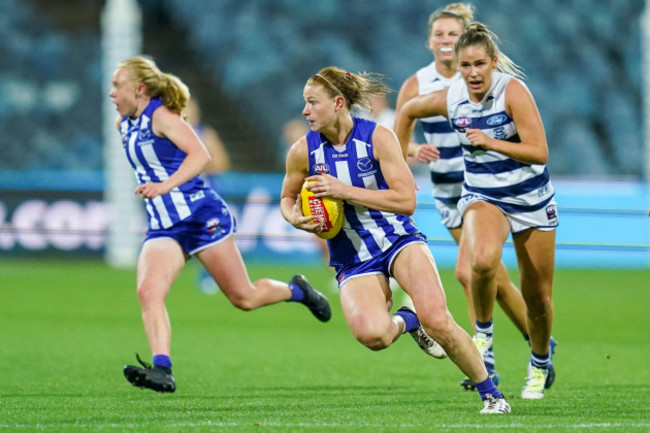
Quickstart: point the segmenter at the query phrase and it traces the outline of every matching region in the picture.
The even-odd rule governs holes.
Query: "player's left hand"
[[[440,157],[440,152],[438,148],[434,145],[426,144],[421,144],[417,149],[415,153],[414,157],[418,162],[425,163],[429,163],[433,161],[437,161]]]
[[[169,190],[163,183],[151,182],[153,183],[148,183],[137,186],[135,190],[135,195],[140,195],[143,199],[147,198],[151,199],[169,192]]]

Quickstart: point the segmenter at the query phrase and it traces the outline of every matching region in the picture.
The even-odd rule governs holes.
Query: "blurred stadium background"
[[[282,220],[277,205],[286,148],[282,134],[282,125],[301,114],[303,82],[323,66],[335,65],[354,71],[371,71],[385,74],[391,87],[397,91],[403,80],[433,59],[425,47],[428,15],[447,1],[396,2],[389,0],[326,1],[274,0],[5,0],[0,2],[0,208],[0,256],[28,257],[54,254],[73,257],[106,256],[117,266],[132,266],[144,222],[131,203],[114,210],[115,191],[131,192],[132,176],[116,134],[109,130],[115,118],[107,96],[112,64],[106,61],[129,49],[153,56],[162,69],[180,76],[200,99],[204,121],[218,130],[232,158],[232,170],[222,177],[221,193],[233,204],[240,226],[239,243],[249,260],[299,259],[318,263],[319,248],[311,239],[297,233]],[[476,17],[500,35],[503,51],[524,68],[545,124],[551,155],[548,166],[556,184],[561,220],[558,236],[558,267],[650,267],[649,162],[647,91],[648,70],[644,74],[645,6],[644,0],[531,0],[475,0]],[[420,205],[415,219],[429,238],[440,265],[454,266],[455,246],[434,213],[427,176],[419,173]],[[133,214],[136,219],[115,223],[116,218]],[[110,234],[116,226],[122,229],[112,244]],[[507,263],[514,264],[512,250],[506,249]],[[108,10],[114,12],[111,27]]]

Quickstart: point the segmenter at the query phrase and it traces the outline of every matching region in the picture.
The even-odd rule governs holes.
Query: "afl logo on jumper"
[[[507,121],[508,117],[504,114],[497,114],[492,116],[487,119],[486,124],[490,126],[496,126],[504,124]]]
[[[461,132],[465,132],[465,129],[471,125],[471,120],[467,117],[462,116],[464,117],[460,117],[453,119],[453,124],[455,128],[456,129]]]
[[[315,173],[318,174],[329,174],[330,172],[329,166],[327,164],[323,163],[316,163],[313,168]]]

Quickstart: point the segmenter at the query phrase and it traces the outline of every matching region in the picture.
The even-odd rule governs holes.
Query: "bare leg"
[[[526,306],[522,294],[511,281],[507,270],[504,264],[500,263],[496,276],[497,286],[497,294],[496,299],[501,308],[515,326],[524,336],[528,336],[527,320],[526,315]]]
[[[455,275],[463,290],[466,299],[468,315],[472,332],[475,333],[476,313],[475,315],[474,302],[470,282],[471,272],[468,252],[461,242],[462,228],[449,229],[449,231],[459,247],[459,249],[456,262]]]
[[[398,254],[393,263],[393,274],[399,283],[412,298],[421,324],[427,333],[443,347],[451,360],[474,382],[483,382],[488,376],[480,355],[470,336],[456,323],[447,308],[445,295],[435,262],[427,246],[419,243],[407,246]]]
[[[526,320],[526,307],[521,293],[511,281],[505,265],[501,262],[498,267],[496,275],[496,280],[497,290],[496,299],[502,309],[521,333],[525,336],[528,335]],[[473,332],[476,333],[476,318],[470,280],[471,272],[470,267],[469,254],[465,247],[459,247],[456,268],[456,277],[463,288],[467,302],[468,314]],[[449,229],[452,236],[459,246],[463,245],[461,242],[462,228]]]
[[[531,347],[534,352],[541,355],[548,353],[552,328],[553,315],[552,292],[552,285],[554,270],[555,230],[549,231],[542,231],[531,229],[523,233],[516,235],[514,239],[520,273],[522,293],[526,302],[528,327],[530,334]]]
[[[340,287],[340,296],[342,311],[351,332],[360,343],[372,350],[377,351],[388,347],[404,333],[404,323],[397,322],[389,313],[389,309],[392,302],[392,293],[384,275],[368,275],[349,279]]]
[[[150,346],[153,355],[170,355],[171,333],[171,327],[165,304],[165,299],[172,284],[185,264],[185,257],[179,245],[170,238],[157,238],[144,243],[139,257],[137,269],[137,288],[138,296],[142,310],[142,316],[144,327]]]
[[[251,310],[266,305],[272,304],[290,299],[291,293],[287,283],[269,279],[261,279],[252,284],[240,253],[234,241],[234,237],[230,236],[219,243],[197,254],[198,258],[215,280],[223,292],[233,305],[243,310]]]
[[[496,277],[502,254],[503,245],[509,234],[510,227],[508,221],[498,208],[486,202],[477,202],[472,204],[464,214],[463,236],[461,238],[461,248],[469,254],[471,274],[470,282],[472,290],[476,319],[482,322],[486,322],[492,319],[493,315],[494,302],[497,294],[497,282]]]

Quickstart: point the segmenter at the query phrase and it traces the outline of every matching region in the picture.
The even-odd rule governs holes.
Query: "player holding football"
[[[462,218],[457,205],[461,193],[465,170],[461,144],[456,133],[444,116],[420,118],[427,144],[409,143],[406,154],[422,163],[427,163],[430,169],[436,208],[442,217],[442,222],[459,245],[462,232]],[[405,103],[417,96],[448,88],[455,81],[462,80],[454,48],[455,43],[473,20],[473,6],[468,3],[452,3],[433,12],[429,18],[429,34],[427,45],[434,56],[434,61],[420,69],[403,83],[398,95],[396,107],[397,114]],[[474,332],[473,340],[482,354],[486,369],[497,386],[499,381],[493,348],[493,321],[483,322],[476,320],[470,277],[471,273],[468,252],[460,249],[457,257],[456,276],[462,287],[467,301],[467,309]],[[528,342],[529,340],[526,318],[526,306],[521,293],[511,281],[504,263],[500,263],[496,269],[497,299],[500,306]],[[464,389],[475,389],[472,381],[465,377],[460,383]],[[550,388],[554,379],[554,370],[551,365],[545,386]],[[555,350],[555,340],[551,338],[551,351]]]
[[[314,289],[302,275],[295,275],[289,284],[265,278],[252,283],[233,237],[237,225],[224,200],[198,176],[210,160],[210,154],[191,127],[179,116],[190,96],[187,86],[175,76],[161,72],[150,58],[139,56],[125,60],[119,64],[112,77],[112,88],[109,94],[118,112],[117,125],[127,157],[135,172],[138,183],[135,193],[143,198],[148,215],[149,227],[140,254],[137,267],[137,292],[142,310],[142,320],[153,357],[153,366],[136,357],[143,367],[125,366],[124,371],[125,378],[135,386],[161,392],[174,392],[176,388],[170,355],[171,327],[165,304],[165,299],[173,283],[191,255],[195,255],[210,274],[233,305],[245,311],[284,301],[297,301],[307,306],[317,319],[324,322],[330,320],[331,312],[327,299]]]
[[[344,220],[342,229],[329,243],[331,264],[336,270],[342,309],[349,327],[356,339],[371,350],[381,350],[387,348],[404,333],[409,332],[424,351],[434,356],[443,356],[435,342],[439,343],[452,361],[474,382],[484,403],[483,414],[510,413],[510,406],[489,377],[478,350],[467,333],[455,322],[447,308],[445,296],[438,272],[424,235],[420,233],[410,217],[416,208],[415,184],[411,173],[403,158],[399,144],[391,130],[372,121],[353,117],[349,111],[354,107],[366,108],[370,98],[388,91],[379,78],[371,74],[354,74],[335,67],[326,67],[308,79],[303,91],[304,105],[303,113],[312,129],[291,147],[286,159],[286,172],[281,195],[281,211],[286,220],[297,228],[311,232],[319,231],[322,224],[301,213],[299,194],[305,180],[314,180],[308,187],[318,197],[332,197],[344,201]],[[403,307],[391,316],[392,294],[387,280],[391,275],[412,298],[417,314],[411,308]]]
[[[463,219],[462,249],[469,254],[471,273],[470,279],[477,322],[491,323],[497,289],[496,278],[504,244],[511,233],[516,252],[523,296],[527,307],[527,325],[531,346],[531,355],[527,368],[527,379],[520,396],[525,399],[542,399],[552,363],[551,329],[553,320],[552,285],[555,257],[555,231],[558,221],[554,191],[546,165],[549,153],[542,120],[532,95],[523,82],[517,78],[522,76],[519,67],[500,51],[494,40],[495,36],[481,23],[473,23],[458,39],[454,48],[463,80],[454,81],[449,88],[413,98],[405,104],[399,112],[395,130],[403,149],[407,149],[416,119],[433,116],[445,116],[454,128],[462,146],[465,165],[465,178],[458,207]]]

